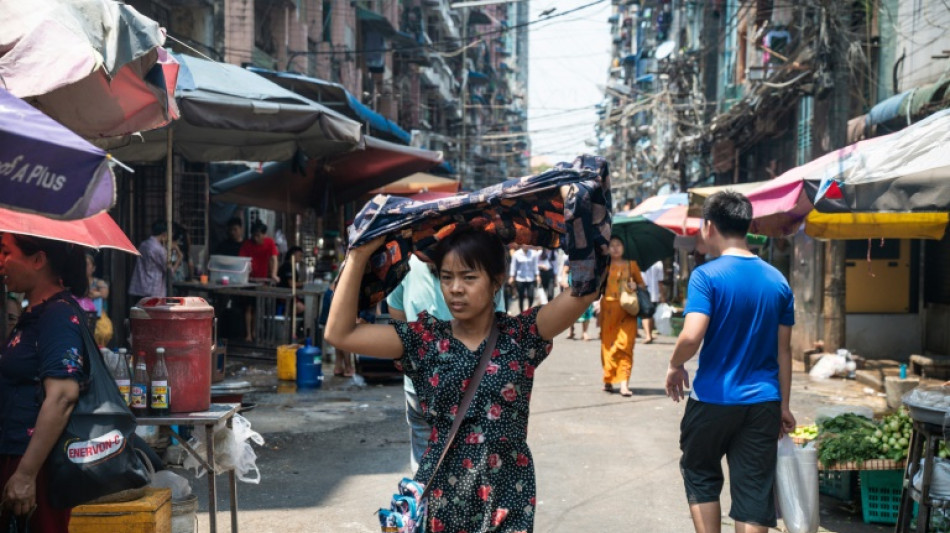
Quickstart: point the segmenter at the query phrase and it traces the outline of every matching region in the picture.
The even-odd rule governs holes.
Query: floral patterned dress
[[[532,531],[536,501],[535,477],[532,458],[526,442],[530,399],[535,370],[551,351],[552,343],[539,337],[536,321],[539,308],[535,307],[515,317],[496,312],[500,334],[490,362],[453,446],[434,480],[428,503],[428,533],[519,533]],[[485,341],[474,352],[452,336],[451,322],[438,320],[423,311],[415,323],[393,322],[404,346],[403,368],[414,384],[424,413],[434,430],[414,480],[424,485],[429,481],[447,438],[465,390],[477,366]]]

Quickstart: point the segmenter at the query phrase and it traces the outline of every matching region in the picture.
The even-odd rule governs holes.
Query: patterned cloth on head
[[[428,254],[439,241],[449,235],[462,224],[496,233],[504,243],[528,244],[551,249],[564,248],[572,273],[572,292],[576,297],[599,291],[609,262],[607,249],[611,232],[611,199],[608,167],[602,157],[580,156],[570,165],[564,162],[541,174],[509,180],[475,192],[437,200],[417,202],[405,198],[379,195],[369,201],[357,215],[349,231],[350,246],[358,246],[382,235],[387,236],[384,246],[372,256],[361,284],[360,309],[374,306],[398,285],[409,269],[408,257],[414,253],[422,260],[429,262]],[[562,198],[561,187],[567,187]]]

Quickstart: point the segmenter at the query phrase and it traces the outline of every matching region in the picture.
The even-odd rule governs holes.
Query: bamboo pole
[[[166,178],[166,189],[165,193],[166,209],[166,263],[165,268],[166,294],[172,296],[172,286],[173,276],[170,268],[171,262],[172,243],[173,233],[173,167],[173,132],[171,126],[167,130]]]

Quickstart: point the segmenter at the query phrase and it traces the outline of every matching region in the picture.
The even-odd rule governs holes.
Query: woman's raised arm
[[[383,242],[384,238],[380,237],[364,245],[350,250],[332,298],[325,331],[325,340],[333,346],[345,351],[382,358],[397,359],[403,356],[403,344],[392,325],[357,324],[359,292],[362,275],[371,255]]]

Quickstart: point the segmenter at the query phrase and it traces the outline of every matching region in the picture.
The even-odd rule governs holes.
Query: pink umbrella
[[[774,179],[764,182],[758,187],[746,193],[753,206],[753,223],[749,232],[776,237],[795,233],[805,218],[815,207],[813,200],[824,177],[839,175],[855,164],[855,154],[879,142],[881,138],[872,138],[826,154],[803,165],[793,168]],[[848,211],[840,205],[841,193],[837,186],[832,186],[821,201],[832,212]]]
[[[6,2],[0,22],[0,74],[8,91],[30,103],[68,128],[87,138],[112,137],[162,127],[179,116],[174,94],[178,70],[178,63],[162,49],[166,37],[158,23],[140,14],[130,6],[109,0],[32,0],[28,2]]]
[[[55,220],[39,215],[29,214],[0,208],[0,233],[12,233],[67,242],[95,249],[110,248],[138,255],[136,248],[108,213],[104,212],[85,219],[71,220]]]
[[[696,217],[690,217],[688,213],[688,196],[685,192],[672,194],[654,196],[645,200],[630,211],[618,214],[630,217],[641,216],[660,226],[670,230],[679,235],[693,235],[699,232],[701,225],[701,219]]]

